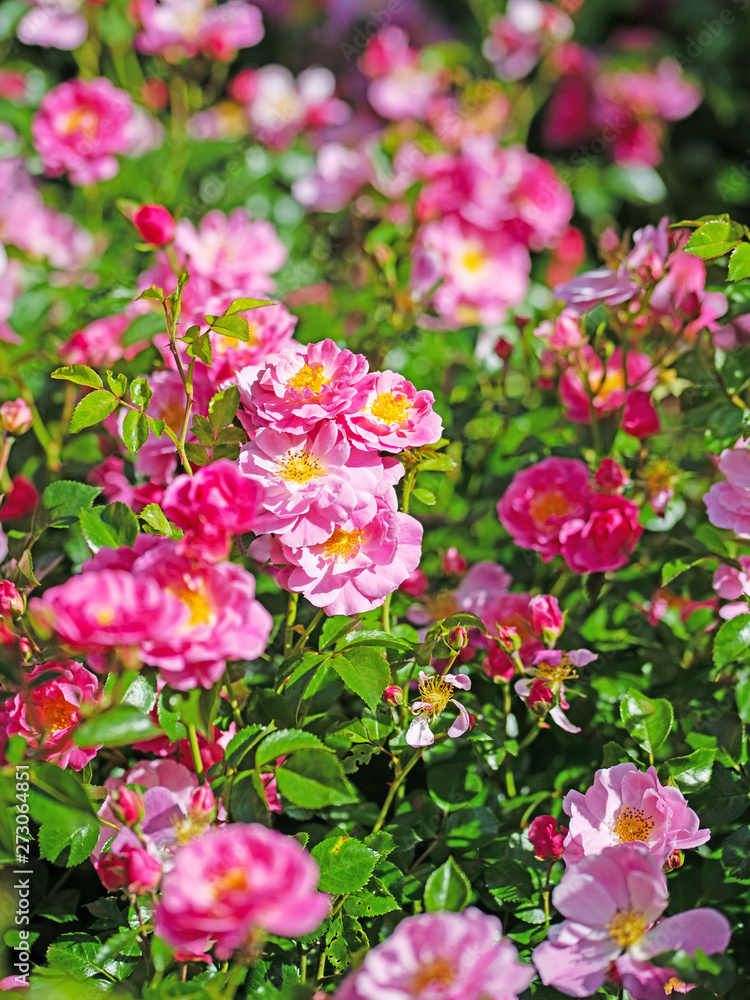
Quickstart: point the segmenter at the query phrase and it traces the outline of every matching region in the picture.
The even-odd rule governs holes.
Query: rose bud
[[[451,630],[445,638],[445,642],[451,650],[457,652],[465,648],[468,643],[468,634],[466,628],[458,626]]]
[[[516,626],[500,626],[498,639],[499,643],[504,650],[509,653],[513,653],[520,649],[522,642]]]
[[[5,432],[14,435],[24,434],[31,426],[35,417],[25,400],[19,397],[15,400],[8,400],[0,406],[0,424]]]
[[[513,345],[503,337],[500,337],[495,345],[494,349],[497,356],[504,361],[508,359],[512,353],[513,349]]]
[[[680,868],[684,862],[684,852],[676,847],[669,856],[664,864],[664,871],[668,872]]]
[[[423,594],[428,585],[428,580],[423,571],[417,569],[401,583],[398,589],[412,597],[417,598]]]
[[[561,634],[564,628],[564,618],[561,612],[556,598],[549,595],[539,595],[532,598],[529,605],[532,615],[532,631],[537,635],[541,635],[545,643],[549,645],[555,642]]]
[[[564,827],[558,828],[556,819],[549,815],[544,815],[535,818],[530,825],[527,834],[532,844],[536,857],[542,860],[555,860],[563,855],[563,842],[568,829]]]
[[[391,705],[395,706],[401,704],[403,699],[403,693],[401,688],[396,685],[388,685],[385,689],[382,696],[384,701]]]
[[[10,580],[0,580],[0,618],[8,620],[12,618],[14,611],[20,614],[24,612],[24,600],[15,585]]]
[[[545,679],[537,678],[532,684],[529,693],[527,703],[529,708],[537,715],[541,717],[546,715],[553,701],[553,693]]]
[[[455,575],[459,576],[464,574],[468,567],[467,561],[461,556],[456,547],[450,547],[447,551],[442,561],[443,569],[446,574]]]
[[[216,810],[216,802],[214,794],[209,785],[205,784],[195,789],[192,794],[189,807],[189,812],[191,816],[197,819],[209,821],[215,816]]]
[[[126,787],[122,787],[112,794],[112,808],[117,818],[125,825],[129,827],[136,827],[143,818],[145,811],[144,802],[140,794]]]
[[[175,223],[173,217],[165,207],[157,204],[144,204],[133,214],[133,223],[144,242],[157,246],[161,246],[171,242],[175,234]]]

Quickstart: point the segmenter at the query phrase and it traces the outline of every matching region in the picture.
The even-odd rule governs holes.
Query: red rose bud
[[[680,868],[684,862],[684,851],[675,848],[669,856],[664,864],[664,871],[671,871]]]
[[[469,731],[473,730],[476,724],[476,718],[474,714],[467,712],[468,717],[469,721]]]
[[[528,707],[536,714],[540,716],[546,715],[553,701],[553,693],[545,679],[538,678],[532,682],[528,697]]]
[[[450,547],[443,558],[442,563],[445,574],[460,576],[464,574],[468,568],[468,564],[465,558],[461,556],[456,547]]]
[[[155,204],[144,204],[133,214],[133,223],[144,242],[157,246],[161,246],[171,242],[175,234],[175,223],[173,217],[165,207]]]
[[[497,356],[504,361],[508,359],[512,353],[513,349],[513,345],[503,337],[500,337],[497,342],[494,349]]]
[[[609,494],[618,494],[631,481],[624,470],[613,458],[604,458],[594,476],[594,482],[597,489]]]
[[[532,616],[532,630],[534,634],[543,636],[546,644],[554,643],[560,636],[564,628],[564,619],[559,607],[557,599],[549,595],[539,595],[532,598],[529,604]]]
[[[410,596],[416,598],[420,597],[424,592],[428,585],[428,580],[423,571],[417,569],[401,583],[398,589]]]
[[[401,704],[403,699],[403,693],[401,688],[396,685],[388,685],[383,692],[383,700],[389,704],[395,706]]]
[[[0,406],[0,424],[5,432],[14,435],[24,434],[31,426],[35,417],[25,400],[19,397],[15,400],[8,400]]]
[[[122,787],[112,794],[112,808],[117,818],[125,825],[129,827],[136,827],[143,818],[145,811],[145,805],[140,794],[126,787]]]
[[[0,580],[0,619],[12,620],[13,612],[23,613],[24,609],[24,600],[15,585],[10,580]]]
[[[499,643],[508,654],[513,653],[519,650],[522,642],[516,626],[500,626],[499,631]]]
[[[39,494],[29,479],[19,474],[13,479],[11,491],[0,499],[0,521],[8,521],[20,518],[31,512],[35,507],[39,499]]]
[[[157,887],[161,876],[161,866],[159,861],[140,846],[127,844],[116,854],[107,852],[101,855],[95,867],[102,883],[107,890],[123,889],[130,893],[142,895]]]
[[[488,650],[482,668],[487,676],[493,679],[508,682],[514,677],[516,670],[516,665],[513,660],[507,652],[496,645],[492,645]]]
[[[554,860],[562,856],[564,839],[568,829],[564,827],[558,828],[556,820],[550,815],[544,815],[535,818],[530,825],[527,834],[532,844],[536,857],[542,860]]]
[[[210,821],[214,816],[216,812],[216,802],[214,794],[209,785],[205,784],[195,789],[192,794],[189,807],[189,814],[196,819]]]
[[[454,651],[458,652],[466,647],[468,643],[468,634],[466,629],[461,626],[457,626],[450,631],[445,639],[446,644]]]

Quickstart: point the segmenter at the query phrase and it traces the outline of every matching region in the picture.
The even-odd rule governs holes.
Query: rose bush
[[[566,996],[656,1000],[677,994],[745,1000],[748,978],[750,639],[750,231],[737,218],[750,197],[737,111],[746,105],[746,3],[732,3],[715,18],[687,4],[607,5],[602,0],[342,3],[289,0],[7,0],[0,10],[0,915],[3,945],[0,990],[35,1000],[528,1000]]]

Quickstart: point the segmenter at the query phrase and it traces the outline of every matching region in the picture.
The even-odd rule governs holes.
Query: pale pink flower
[[[135,0],[134,11],[143,29],[136,37],[136,47],[140,52],[163,55],[169,62],[175,63],[195,57],[199,52],[224,62],[232,62],[239,49],[256,46],[263,39],[264,31],[260,10],[245,0],[233,0],[221,6],[214,6],[210,0]]]
[[[707,954],[723,953],[729,942],[731,927],[725,917],[715,910],[702,907],[659,920],[668,903],[667,883],[659,863],[640,845],[622,845],[617,847],[605,847],[600,854],[585,858],[568,869],[552,893],[552,900],[566,919],[550,927],[547,940],[534,949],[532,958],[543,983],[552,986],[569,996],[588,997],[600,990],[613,964],[618,979],[634,1000],[651,1000],[664,994],[664,986],[674,974],[671,969],[653,965],[650,960],[664,951],[685,950],[692,956],[698,947]]]
[[[516,948],[504,935],[499,919],[470,906],[461,913],[446,912],[425,913],[403,919],[388,938],[367,953],[361,966],[347,977],[335,995],[335,1000],[426,1000],[514,1000],[527,989],[534,977],[533,967],[520,962]]]
[[[387,595],[397,589],[417,567],[421,556],[422,525],[415,519],[394,509],[396,504],[378,500],[378,508],[373,518],[358,529],[350,521],[334,527],[325,541],[305,547],[295,548],[284,543],[285,536],[271,539],[268,555],[273,565],[281,567],[275,579],[284,588],[304,595],[314,606],[324,608],[328,615],[351,615],[365,612],[379,606]],[[251,545],[251,554],[265,555],[264,539]]]
[[[498,76],[505,81],[519,80],[528,75],[538,62],[544,41],[562,42],[573,34],[573,24],[569,17],[551,3],[541,3],[536,0],[509,0],[505,14],[493,18],[490,23],[490,34],[483,45],[483,53],[492,64]]]
[[[715,483],[703,498],[707,511],[709,521],[718,528],[730,528],[739,538],[750,539],[750,451],[744,439],[740,439],[733,448],[723,450],[717,461],[718,470],[726,477],[727,482]]]
[[[566,521],[560,528],[559,538],[562,554],[571,570],[577,573],[604,572],[615,571],[626,564],[644,530],[639,523],[639,508],[634,502],[620,496],[597,493],[592,495],[590,501],[590,510],[586,518],[574,518]]]
[[[664,275],[654,288],[649,301],[649,312],[655,314],[662,326],[671,331],[679,332],[691,342],[703,328],[714,332],[718,327],[718,319],[727,312],[728,301],[725,295],[719,292],[707,292],[705,287],[706,281],[706,263],[693,254],[679,250],[672,253],[667,260]]]
[[[165,490],[161,504],[163,512],[184,534],[177,544],[177,552],[213,562],[228,557],[233,536],[252,530],[255,525],[259,491],[254,483],[240,473],[235,463],[224,458],[195,470],[193,476],[179,475]]]
[[[365,357],[337,347],[331,339],[301,347],[296,347],[269,356],[260,372],[241,373],[238,382],[243,409],[247,415],[246,422],[257,428],[269,426],[276,430],[299,434],[311,431],[319,421],[343,415],[360,412],[369,403],[371,380],[364,380],[369,368]]]
[[[552,707],[545,710],[560,728],[571,733],[579,733],[581,728],[572,724],[564,713],[569,707],[565,695],[565,682],[578,676],[577,670],[596,660],[598,656],[585,649],[566,651],[542,649],[536,654],[533,661],[534,666],[527,670],[527,675],[516,682],[514,690],[531,709],[535,706],[531,703],[541,698]]]
[[[580,346],[583,340],[579,317],[564,308],[556,320],[545,320],[533,331],[537,336],[545,338],[551,349],[557,352],[564,352]]]
[[[134,112],[131,98],[127,93],[115,87],[105,78],[97,78],[89,81],[75,80],[62,83],[46,94],[32,123],[32,134],[35,148],[49,176],[58,176],[67,171],[71,183],[86,186],[115,177],[120,167],[114,154],[125,154],[130,146],[129,128]]]
[[[222,960],[230,958],[233,952],[247,944],[257,931],[288,937],[306,935],[315,930],[330,912],[329,896],[316,891],[319,875],[315,861],[294,839],[260,825],[235,823],[212,831],[184,846],[176,855],[174,868],[163,880],[160,902],[155,913],[155,932],[174,948],[200,954],[212,948],[216,957]]]
[[[19,436],[29,430],[34,420],[34,415],[29,405],[24,398],[19,397],[14,400],[8,399],[0,405],[0,428],[8,434]]]
[[[750,595],[750,556],[738,556],[741,570],[728,565],[720,564],[713,576],[712,585],[718,596],[731,602],[720,607],[719,612],[721,618],[728,620],[740,614],[746,614],[750,610],[747,599]]]
[[[88,24],[82,10],[85,0],[31,0],[33,7],[21,18],[16,30],[17,38],[25,45],[37,45],[43,47],[71,51],[80,47],[86,39],[88,32]]]
[[[40,750],[42,759],[80,771],[95,757],[100,746],[80,748],[74,743],[75,731],[82,718],[81,706],[93,707],[102,695],[99,682],[94,674],[75,661],[48,661],[37,666],[26,675],[24,686],[16,691],[15,695],[3,704],[3,710],[8,713],[7,736],[20,734],[32,748]],[[34,684],[35,679],[45,674],[54,674],[52,678],[40,684]]]
[[[308,434],[296,435],[281,433],[268,427],[259,431],[253,441],[242,447],[238,463],[241,473],[257,483],[262,490],[261,506],[255,528],[256,532],[274,532],[284,544],[296,547],[315,545],[326,542],[336,527],[350,522],[353,530],[363,529],[376,513],[376,498],[385,494],[403,474],[403,466],[395,459],[384,460],[375,452],[365,452],[352,448],[343,430],[334,421],[327,421]]]
[[[433,409],[434,397],[430,391],[424,390],[417,391],[413,384],[398,374],[391,371],[371,373],[363,379],[362,387],[368,389],[368,397],[365,405],[359,412],[349,413],[344,418],[350,434],[350,438],[357,447],[393,452],[435,443],[442,435],[442,419]]]
[[[424,670],[419,672],[419,692],[418,699],[412,703],[411,710],[414,716],[409,726],[405,739],[409,745],[416,748],[434,745],[434,736],[430,729],[451,701],[460,713],[448,731],[448,736],[455,739],[468,731],[471,726],[469,712],[453,698],[455,688],[466,691],[471,689],[471,679],[465,674],[428,675]]]
[[[367,157],[358,149],[349,147],[339,142],[331,141],[322,144],[318,150],[316,166],[313,172],[295,181],[292,186],[292,195],[303,206],[314,211],[336,212],[348,205],[355,195],[367,182],[369,175]]]
[[[565,841],[564,859],[568,863],[575,863],[585,856],[601,853],[604,847],[631,842],[642,842],[659,864],[663,864],[674,850],[683,850],[705,844],[711,835],[709,829],[699,829],[699,819],[677,787],[660,784],[653,766],[643,773],[631,761],[596,771],[593,784],[584,794],[574,790],[567,793],[563,801],[563,809],[570,818],[569,831]]]
[[[419,51],[409,45],[407,34],[399,27],[392,25],[382,30],[368,42],[360,64],[364,73],[372,79],[367,92],[368,100],[375,111],[384,118],[398,120],[409,118],[423,119],[427,115],[431,101],[446,88],[444,74],[438,70],[422,68]]]
[[[561,551],[560,532],[564,525],[572,520],[583,521],[589,516],[592,495],[588,468],[578,460],[551,457],[517,473],[497,505],[499,519],[517,545],[539,551],[544,561],[549,561]]]

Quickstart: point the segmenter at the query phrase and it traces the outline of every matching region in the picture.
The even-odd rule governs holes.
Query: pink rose
[[[643,531],[638,522],[639,510],[634,502],[619,496],[610,496],[603,494],[594,494],[591,498],[591,511],[587,519],[575,518],[562,525],[559,536],[562,554],[570,568],[576,573],[605,572],[617,570],[625,565]]]
[[[433,411],[434,395],[426,390],[417,391],[412,383],[396,373],[386,370],[366,376],[361,383],[362,388],[368,390],[367,400],[361,410],[347,414],[344,418],[354,445],[365,450],[379,450],[397,453],[409,448],[435,443],[442,435],[442,419]]]
[[[124,844],[117,853],[107,852],[96,861],[95,868],[105,888],[109,891],[121,889],[130,894],[143,895],[155,889],[160,881],[162,870],[159,860],[142,847],[132,844]]]
[[[175,222],[169,211],[162,205],[148,203],[140,206],[133,216],[133,222],[139,235],[144,242],[159,247],[172,241],[175,233]]]
[[[0,425],[5,432],[16,436],[23,434],[30,428],[34,418],[32,411],[26,401],[20,397],[15,400],[8,400],[0,406]]]
[[[555,860],[563,855],[563,841],[567,832],[567,828],[563,827],[558,828],[557,820],[550,815],[543,815],[535,818],[528,828],[527,835],[532,844],[536,857],[542,860]]]

